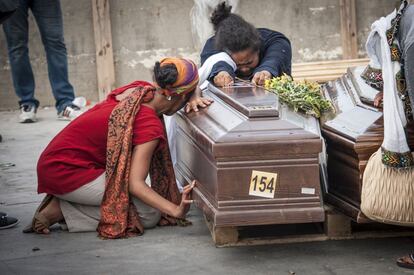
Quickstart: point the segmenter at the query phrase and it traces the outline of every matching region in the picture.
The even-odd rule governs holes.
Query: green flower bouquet
[[[333,110],[331,103],[325,99],[321,91],[319,84],[315,82],[303,81],[295,81],[288,75],[284,74],[284,75],[270,79],[265,81],[265,88],[269,91],[277,94],[282,102],[286,103],[289,107],[293,108],[295,112],[299,111],[317,118],[320,118],[322,113]]]

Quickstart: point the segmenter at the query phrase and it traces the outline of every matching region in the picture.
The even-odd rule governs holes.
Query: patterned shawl
[[[133,128],[136,115],[140,108],[141,104],[150,101],[154,96],[155,88],[148,83],[137,81],[112,92],[111,96],[121,93],[130,88],[135,87],[135,91],[118,103],[112,112],[109,121],[109,125],[107,145],[106,174],[106,187],[105,192],[101,206],[101,219],[97,229],[99,236],[103,238],[121,238],[139,235],[143,233],[144,229],[141,223],[135,206],[130,198],[129,191],[129,175],[132,152],[133,147],[132,142]],[[177,187],[175,177],[168,146],[163,146],[154,153],[150,167],[151,188],[163,197],[176,204],[180,204],[181,196]],[[176,219],[163,214],[159,225],[173,225],[177,223]]]

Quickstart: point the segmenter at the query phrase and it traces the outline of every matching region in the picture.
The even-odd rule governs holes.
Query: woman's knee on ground
[[[161,218],[161,212],[158,210],[154,208],[151,209],[151,210],[145,213],[139,213],[140,219],[142,224],[145,229],[153,228],[157,225]]]
[[[134,197],[133,201],[137,209],[138,215],[139,213],[140,220],[144,228],[149,229],[147,228],[152,228],[156,226],[161,218],[161,213],[159,210],[152,207],[144,203],[138,199]]]

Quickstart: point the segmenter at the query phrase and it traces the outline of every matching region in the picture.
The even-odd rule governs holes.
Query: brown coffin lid
[[[296,113],[285,106],[279,104],[277,96],[259,87],[246,87],[246,85],[235,86],[229,89],[223,88],[217,88],[211,85],[204,92],[204,96],[214,99],[214,103],[208,107],[189,114],[179,111],[177,122],[182,130],[190,134],[199,147],[208,154],[216,158],[225,157],[244,157],[253,156],[257,158],[279,155],[286,158],[290,155],[304,156],[306,154],[312,154],[321,152],[321,140],[319,134],[319,125],[317,119]]]
[[[278,98],[275,94],[271,93],[260,87],[253,86],[243,82],[236,82],[234,86],[223,88],[217,87],[210,83],[208,87],[209,91],[241,113],[250,118],[263,117],[278,117],[279,115],[278,106],[279,108]]]
[[[369,136],[370,128],[376,125],[382,117],[382,112],[373,106],[373,100],[377,91],[365,83],[360,76],[365,67],[357,67],[353,68],[349,68],[346,74],[337,80],[329,82],[322,87],[326,98],[330,99],[336,112],[322,118],[322,128],[333,132],[355,142],[365,135]]]
[[[365,67],[348,68],[347,74],[336,80],[329,82],[323,86],[323,90],[326,97],[330,99],[335,109],[335,113],[326,116],[321,119],[322,123],[322,132],[325,138],[340,144],[342,151],[349,150],[356,153],[371,156],[372,153],[378,149],[383,140],[383,116],[381,110],[373,106],[373,100],[378,91],[369,86],[365,82],[360,76]],[[414,138],[411,137],[414,130],[414,122],[409,122],[406,127],[407,135],[410,148],[414,148]]]

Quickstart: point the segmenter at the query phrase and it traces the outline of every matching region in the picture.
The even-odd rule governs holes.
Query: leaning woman
[[[25,231],[46,234],[50,232],[49,226],[58,223],[65,225],[70,232],[98,231],[99,236],[103,238],[120,238],[142,234],[145,228],[150,228],[159,225],[175,224],[185,217],[191,202],[190,196],[194,183],[185,187],[181,195],[177,188],[173,168],[171,163],[162,115],[171,115],[183,107],[198,85],[197,67],[192,61],[178,58],[167,58],[155,64],[153,74],[154,82],[137,81],[112,91],[104,101],[98,104],[72,122],[52,140],[41,155],[37,165],[38,185],[38,192],[48,194],[38,208],[31,224]],[[151,180],[151,186],[146,185],[146,179],[149,172]]]
[[[211,16],[210,20],[214,29],[214,35],[207,40],[200,55],[201,65],[199,69],[200,81],[200,87],[190,99],[185,108],[186,113],[193,111],[198,112],[200,107],[205,108],[211,104],[212,100],[206,97],[202,97],[201,90],[205,88],[206,79],[217,86],[228,86],[233,84],[236,77],[250,80],[256,85],[264,85],[266,80],[285,74],[291,74],[291,64],[292,54],[290,41],[285,35],[279,32],[265,28],[256,28],[240,16],[231,12],[232,6],[227,5],[225,1],[216,6]],[[169,141],[170,149],[174,165],[177,161],[176,158],[175,121],[173,117],[167,124],[168,137]],[[177,181],[178,187],[182,185]]]
[[[227,5],[225,1],[216,6],[210,18],[214,31],[214,35],[207,40],[200,55],[201,66],[199,70],[201,86],[207,80],[213,83],[217,86],[228,86],[233,84],[236,78],[248,79],[257,85],[264,85],[266,80],[286,74],[291,75],[291,69],[292,52],[290,40],[283,34],[267,28],[256,28],[237,14],[231,12],[232,6]],[[202,96],[200,91],[196,91],[186,107],[186,112],[198,111],[200,107],[205,107],[211,104],[211,100]]]

